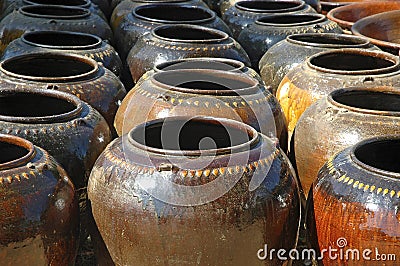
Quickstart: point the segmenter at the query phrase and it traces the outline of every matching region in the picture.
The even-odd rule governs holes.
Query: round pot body
[[[110,144],[97,161],[89,180],[89,196],[93,209],[93,215],[106,244],[115,263],[119,265],[191,264],[195,263],[207,265],[244,265],[277,264],[278,260],[262,261],[253,252],[264,248],[266,244],[271,248],[284,247],[291,248],[295,246],[300,218],[300,207],[297,183],[288,159],[273,141],[245,124],[231,120],[206,117],[188,118],[180,117],[171,119],[151,121],[132,130],[129,134],[119,138]],[[161,138],[170,137],[174,138],[179,134],[180,144],[159,145]],[[203,138],[214,141],[214,145],[203,144]],[[231,143],[226,142],[232,134],[236,136]],[[163,136],[161,129],[170,132]],[[169,248],[162,248],[167,240]],[[199,143],[203,150],[197,150]],[[197,193],[193,186],[200,189]],[[198,254],[209,254],[202,257]],[[105,202],[104,197],[111,200]]]
[[[287,133],[285,128],[286,122],[276,98],[261,84],[254,79],[242,74],[213,70],[178,70],[174,71],[158,72],[132,89],[124,99],[118,111],[115,122],[115,127],[120,136],[124,135],[134,127],[147,121],[156,119],[161,117],[209,115],[237,120],[245,123],[266,135],[279,139],[283,150],[287,149]]]
[[[55,160],[44,150],[21,138],[9,135],[0,134],[0,193],[1,199],[0,206],[2,214],[0,218],[0,256],[6,265],[23,265],[28,262],[34,265],[73,265],[75,261],[79,231],[79,215],[78,202],[74,192],[74,187],[67,174]]]
[[[253,68],[258,70],[259,61],[268,49],[278,42],[285,39],[289,35],[300,33],[322,33],[326,32],[337,33],[343,32],[337,24],[329,20],[324,16],[320,14],[287,14],[285,15],[274,15],[263,17],[258,19],[247,28],[242,31],[238,37],[238,41],[249,55]]]
[[[312,103],[333,91],[337,89],[351,87],[399,86],[399,57],[380,51],[371,51],[363,49],[352,49],[348,48],[331,51],[321,52],[310,57],[302,64],[292,69],[283,79],[278,88],[276,95],[284,111],[288,124],[289,136],[293,131],[297,122],[301,115]]]
[[[112,9],[109,1],[107,0],[91,0],[92,3],[98,6],[103,13],[104,15],[105,13],[106,18],[110,18],[111,14],[113,9]]]
[[[364,89],[360,88],[336,90],[312,105],[304,112],[296,127],[296,133],[294,137],[294,143],[297,171],[305,192],[307,194],[312,184],[316,178],[319,170],[328,159],[338,152],[362,140],[376,136],[400,134],[400,93],[398,88],[386,87]]]
[[[394,258],[400,256],[399,249],[400,230],[397,210],[400,203],[399,199],[400,193],[398,156],[400,144],[398,137],[388,136],[361,141],[357,144],[342,151],[329,160],[321,170],[310,194],[309,208],[307,216],[307,224],[317,233],[314,237],[315,249],[323,250],[333,244],[338,251],[336,258],[332,259],[325,255],[323,261],[324,265],[382,265],[382,261],[371,263],[374,259],[385,260],[384,265],[399,265]],[[346,261],[346,255],[340,256],[340,252],[347,255],[350,259]],[[357,260],[357,250],[360,255]]]
[[[51,53],[36,53],[17,56],[5,60],[0,63],[0,83],[2,88],[37,88],[57,90],[67,92],[75,95],[92,106],[102,114],[111,127],[119,104],[126,94],[124,87],[117,77],[110,71],[102,66],[92,59],[85,57],[71,54]]]
[[[103,41],[97,36],[91,34],[74,32],[60,31],[35,31],[24,33],[21,37],[11,42],[7,47],[2,57],[2,60],[24,54],[53,52],[70,53],[85,56],[91,58],[100,63],[106,68],[112,71],[116,76],[120,76],[122,69],[122,62],[114,48],[105,41]]]
[[[262,79],[264,80],[266,84],[270,84],[273,92],[275,93],[280,83],[286,74],[292,69],[306,60],[310,56],[320,52],[344,48],[359,48],[375,50],[379,50],[378,48],[371,44],[364,38],[344,34],[326,33],[308,33],[304,34],[295,34],[287,36],[286,39],[279,42],[274,45],[264,54],[259,63],[259,67]]]
[[[215,29],[221,30],[229,34],[231,33],[228,27],[220,18],[216,16],[214,12],[205,7],[188,5],[164,4],[150,4],[136,7],[122,20],[118,28],[114,28],[114,31],[116,43],[116,49],[120,54],[122,59],[124,60],[130,50],[135,44],[139,38],[158,26],[166,24],[181,24],[200,25]]]
[[[186,25],[170,25],[160,26],[156,28],[149,34],[143,36],[131,50],[127,58],[128,63],[133,81],[136,83],[143,74],[148,71],[153,69],[155,65],[172,60],[185,58],[208,57],[220,57],[232,59],[240,61],[246,65],[250,65],[249,58],[246,53],[238,43],[224,32],[200,26]]]
[[[75,7],[56,6],[46,5],[33,5],[29,6],[25,6],[11,13],[0,22],[0,37],[2,41],[0,45],[0,53],[2,54],[9,43],[18,38],[24,33],[28,31],[46,30],[65,31],[72,31],[95,34],[104,40],[112,41],[112,33],[111,29],[107,23],[97,15],[93,14],[87,9]]]
[[[231,29],[234,37],[237,38],[241,31],[260,18],[268,15],[279,14],[311,13],[316,13],[314,9],[300,0],[246,0],[244,1],[239,1],[225,11],[225,12],[222,16],[222,18]]]

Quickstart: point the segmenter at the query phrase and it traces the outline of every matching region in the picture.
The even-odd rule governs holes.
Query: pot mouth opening
[[[221,31],[201,26],[187,25],[182,24],[182,25],[168,25],[156,27],[152,32],[154,36],[160,39],[172,42],[199,43],[218,43],[228,39],[230,37],[226,33]]]
[[[17,78],[44,82],[47,81],[58,81],[62,82],[72,80],[89,77],[98,71],[98,64],[94,60],[81,56],[69,54],[45,53],[46,54],[39,53],[35,54],[28,54],[9,58],[0,63],[0,71],[7,75]]]
[[[18,167],[27,164],[35,155],[35,149],[33,144],[27,140],[16,136],[6,135],[0,134],[0,171]]]
[[[198,6],[185,5],[167,4],[151,4],[147,5],[139,6],[132,11],[134,16],[142,20],[166,24],[177,24],[182,23],[197,24],[207,22],[215,19],[215,14],[205,8]]]
[[[343,34],[327,33],[319,34],[309,33],[304,34],[295,34],[287,36],[287,41],[291,43],[307,46],[319,47],[328,48],[353,48],[366,47],[370,46],[370,42],[366,39],[361,37]]]
[[[69,1],[63,0],[23,0],[24,5],[25,4],[32,5],[55,5],[70,6],[85,7],[85,8],[90,6],[90,2],[87,0],[67,0]]]
[[[322,22],[326,20],[326,16],[319,14],[284,14],[280,15],[273,15],[262,17],[256,20],[256,24],[267,26],[283,27],[292,26],[300,26],[313,24]]]
[[[151,81],[158,86],[167,90],[175,91],[184,93],[219,96],[241,96],[253,94],[259,89],[257,81],[243,74],[231,72],[212,70],[179,70],[159,72],[153,75]]]
[[[400,94],[393,91],[386,90],[379,90],[379,88],[373,89],[359,89],[355,89],[341,89],[334,91],[330,94],[328,98],[331,102],[337,106],[358,112],[363,113],[386,115],[400,116]]]
[[[94,35],[90,34],[80,33],[76,32],[58,31],[35,31],[31,32],[28,32],[22,35],[21,40],[25,43],[34,46],[47,48],[54,49],[92,49],[97,47],[101,44],[102,40],[98,37]]]
[[[305,3],[302,1],[290,1],[258,0],[249,0],[251,1],[245,0],[247,1],[240,1],[235,4],[235,7],[240,10],[251,12],[260,13],[281,13],[295,11],[300,9],[304,7]]]
[[[245,67],[243,63],[239,61],[230,59],[220,58],[186,58],[188,59],[183,59],[164,62],[159,64],[154,67],[157,72],[162,71],[180,70],[191,69],[207,69],[211,70],[232,71],[240,71]]]
[[[52,5],[31,5],[27,6],[24,6],[19,9],[22,14],[27,16],[40,18],[63,19],[77,19],[84,18],[90,15],[92,13],[88,9],[84,8],[76,7],[72,7]]]
[[[145,150],[161,154],[172,155],[184,155],[191,156],[210,155],[229,154],[247,150],[258,142],[259,135],[255,129],[243,123],[228,119],[208,117],[172,117],[174,118],[160,119],[147,122],[136,127],[129,132],[129,139],[132,144],[137,147]]]
[[[383,137],[379,137],[365,140],[360,142],[354,146],[351,152],[351,156],[354,162],[363,168],[368,170],[372,172],[378,173],[386,176],[398,179],[400,178],[400,157],[398,156],[400,153],[400,140],[399,136],[387,136]]]
[[[18,91],[12,90],[2,91],[0,94],[0,120],[5,121],[29,124],[40,123],[53,123],[69,121],[79,116],[83,108],[82,102],[75,96],[65,93],[49,90],[38,89],[36,90],[24,90]]]

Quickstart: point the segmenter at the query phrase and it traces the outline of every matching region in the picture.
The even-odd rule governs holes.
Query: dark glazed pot
[[[74,32],[60,31],[34,31],[24,33],[21,37],[15,40],[8,45],[2,57],[3,60],[12,57],[24,54],[51,52],[57,52],[77,54],[91,58],[98,62],[101,62],[104,67],[112,71],[116,76],[120,76],[122,69],[122,62],[114,48],[105,41],[103,41],[97,36],[91,34]]]
[[[295,148],[296,162],[298,174],[306,194],[317,176],[319,170],[327,160],[331,158],[334,154],[362,140],[376,136],[400,134],[400,91],[398,88],[386,87],[378,87],[369,89],[359,88],[340,90],[336,90],[309,107],[303,114],[296,127],[296,132],[294,142]]]
[[[342,34],[326,33],[307,33],[303,34],[297,34],[289,35],[286,39],[279,42],[274,45],[264,54],[259,63],[260,72],[263,80],[266,84],[270,84],[273,92],[275,93],[281,81],[288,72],[299,64],[303,63],[310,56],[323,51],[346,48],[360,48],[374,50],[379,50],[378,48],[371,44],[366,39],[361,37]]]
[[[287,120],[289,135],[292,133],[298,120],[303,112],[314,102],[333,91],[339,88],[354,87],[398,86],[400,86],[400,71],[399,58],[391,54],[379,51],[371,51],[363,49],[352,49],[348,48],[318,53],[310,57],[302,64],[289,71],[280,84],[277,91],[276,96],[281,104]]]
[[[34,5],[32,6],[24,6],[5,17],[0,23],[0,36],[1,40],[0,49],[0,54],[2,54],[9,43],[18,38],[24,33],[28,31],[46,30],[65,31],[72,31],[95,34],[104,40],[112,41],[112,33],[111,29],[107,23],[97,15],[93,14],[87,9],[74,7],[39,5]]]
[[[231,33],[227,25],[209,9],[199,6],[168,4],[151,4],[147,5],[135,7],[121,22],[118,28],[113,28],[116,41],[116,50],[120,53],[122,61],[125,59],[130,49],[134,46],[138,39],[158,26],[166,24],[187,24],[204,26],[220,30],[228,33],[229,35]]]
[[[114,261],[118,265],[154,265],[155,261],[160,264],[178,264],[223,265],[258,265],[257,251],[266,245],[270,248],[293,248],[296,244],[300,215],[300,206],[297,182],[292,168],[287,158],[271,139],[256,132],[253,128],[237,121],[207,117],[198,117],[192,119],[185,117],[155,120],[135,127],[129,134],[119,138],[110,144],[98,159],[89,179],[88,190],[95,220]],[[174,139],[179,135],[179,144],[168,141],[163,144],[163,138]],[[169,249],[163,248],[167,240]],[[277,259],[269,263],[279,264]]]
[[[67,92],[75,95],[92,106],[101,113],[108,122],[111,128],[115,114],[119,106],[119,102],[123,99],[126,93],[123,85],[113,73],[100,65],[92,59],[85,57],[71,54],[51,53],[38,53],[34,54],[29,54],[13,57],[5,60],[0,63],[0,84],[1,88],[39,88],[57,90]]]
[[[1,213],[0,220],[0,256],[4,265],[24,265],[28,262],[32,265],[74,265],[77,248],[79,229],[79,215],[78,202],[74,192],[74,187],[67,174],[55,160],[44,150],[21,138],[9,135],[0,134],[0,195],[1,199],[0,204]]]
[[[309,210],[307,216],[309,227],[315,230],[315,249],[322,250],[335,243],[341,247],[340,249],[336,246],[338,253],[357,249],[360,253],[359,259],[345,261],[346,256],[337,256],[335,261],[325,256],[323,260],[324,265],[382,265],[382,259],[385,258],[384,265],[399,265],[395,258],[400,256],[399,244],[400,234],[398,207],[400,203],[400,171],[399,167],[400,139],[395,136],[387,136],[365,140],[340,152],[328,161],[319,172],[317,181],[313,185],[312,193],[310,195]],[[380,259],[379,263],[370,263],[374,259]],[[368,249],[372,252],[362,253]],[[338,239],[343,239],[339,243]]]
[[[110,18],[112,11],[111,5],[109,1],[107,0],[90,0],[93,4],[97,5],[105,15],[108,18]]]
[[[236,38],[239,36],[240,32],[258,19],[267,15],[280,14],[313,13],[316,11],[308,5],[305,4],[304,1],[298,0],[246,0],[236,2],[235,5],[227,9],[225,13],[222,16],[222,18],[231,29],[234,37]]]
[[[243,74],[214,70],[195,70],[191,69],[160,72],[156,73],[150,78],[132,89],[124,99],[116,116],[115,127],[120,136],[126,134],[134,127],[147,121],[161,117],[210,115],[237,120],[246,123],[265,135],[279,138],[282,148],[286,152],[287,142],[286,122],[281,109],[274,96],[261,84],[254,79]]]
[[[156,28],[149,34],[143,36],[131,50],[127,58],[128,63],[133,81],[137,82],[142,75],[146,72],[153,69],[155,65],[172,60],[185,58],[206,57],[222,57],[237,60],[242,62],[246,65],[250,65],[249,59],[246,53],[236,41],[223,32],[205,27],[180,24],[182,25],[170,25],[160,26]]]
[[[337,33],[343,32],[337,24],[329,20],[324,16],[320,14],[288,14],[286,15],[272,15],[263,17],[258,19],[247,28],[240,33],[238,40],[248,54],[252,63],[252,67],[256,70],[258,70],[259,61],[268,49],[278,42],[285,39],[289,35],[300,33],[322,33],[326,32]]]

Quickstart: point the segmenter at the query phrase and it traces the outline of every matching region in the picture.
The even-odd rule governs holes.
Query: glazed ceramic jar
[[[147,121],[162,117],[180,116],[184,115],[188,116],[209,115],[237,120],[245,123],[268,136],[277,137],[282,145],[282,149],[287,150],[287,141],[286,122],[283,116],[281,109],[274,96],[261,84],[254,79],[243,74],[213,70],[195,70],[182,70],[158,72],[132,89],[124,99],[116,115],[115,126],[119,135],[124,135],[134,127]]]
[[[327,19],[324,15],[318,14],[284,14],[282,15],[272,15],[264,17],[258,19],[241,32],[238,38],[239,43],[241,44],[248,54],[251,60],[252,66],[254,69],[258,70],[258,65],[261,58],[268,49],[278,42],[285,39],[289,35],[300,33],[322,33],[326,32],[337,33],[343,32],[337,24]]]
[[[316,178],[319,170],[328,159],[338,152],[364,139],[383,135],[400,134],[400,92],[398,88],[386,87],[379,87],[366,89],[362,88],[357,88],[336,90],[312,105],[304,112],[296,127],[296,133],[294,137],[294,143],[297,171],[306,194]]]
[[[344,48],[361,48],[366,49],[379,50],[378,48],[371,44],[364,38],[345,34],[325,33],[306,33],[304,34],[295,34],[287,36],[286,39],[279,42],[274,45],[264,54],[259,63],[259,67],[262,78],[266,83],[271,85],[272,90],[275,94],[279,84],[287,73],[296,66],[304,62],[309,57],[319,52]]]
[[[185,58],[202,57],[222,57],[237,60],[242,62],[246,65],[250,65],[249,59],[246,53],[238,43],[224,32],[209,28],[200,26],[179,24],[181,25],[166,25],[157,27],[149,34],[142,37],[130,51],[127,60],[133,81],[137,82],[142,75],[146,72],[153,69],[155,65],[172,60]]]
[[[109,123],[109,126],[113,124],[114,117],[120,102],[126,94],[124,87],[115,75],[92,59],[82,56],[70,54],[50,53],[38,53],[34,54],[29,54],[12,57],[0,62],[0,84],[1,88],[39,88],[57,90],[67,92],[75,95],[87,102],[102,114]]]
[[[91,2],[99,7],[101,11],[105,14],[106,18],[110,18],[112,11],[111,5],[109,0],[91,0]]]
[[[400,174],[398,155],[400,151],[400,141],[398,136],[387,136],[365,140],[344,150],[328,160],[319,173],[310,195],[309,210],[307,215],[309,227],[316,233],[314,241],[316,250],[328,249],[333,244],[332,248],[337,249],[336,257],[324,256],[322,262],[326,265],[382,265],[384,260],[384,265],[398,265],[396,259],[400,254],[399,247],[400,231],[398,213],[398,207],[400,203],[400,186],[399,182]],[[357,260],[357,253],[350,254],[358,250],[359,256]],[[346,256],[351,259],[346,260]]]
[[[168,4],[150,4],[136,7],[122,20],[118,28],[113,29],[116,41],[116,50],[121,54],[121,59],[125,59],[129,51],[135,44],[139,38],[158,26],[166,24],[184,24],[199,25],[221,30],[230,34],[230,30],[223,21],[207,8],[199,6]]]
[[[1,40],[0,49],[0,54],[2,54],[9,43],[19,37],[24,33],[28,31],[45,30],[51,30],[74,31],[93,34],[98,36],[104,40],[112,41],[112,33],[111,29],[107,23],[97,15],[91,13],[88,9],[75,7],[40,5],[33,5],[29,6],[25,6],[11,13],[0,22],[0,36]]]
[[[116,76],[120,76],[122,69],[122,62],[114,48],[105,41],[103,41],[97,36],[91,34],[74,32],[60,31],[35,31],[24,33],[21,37],[15,40],[8,45],[2,57],[3,60],[12,57],[23,54],[47,52],[56,52],[71,53],[85,56],[102,63],[104,67],[112,71]]]
[[[246,0],[244,1],[238,1],[232,6],[227,9],[222,16],[222,18],[231,29],[234,37],[237,38],[241,31],[260,18],[267,15],[280,14],[309,13],[316,13],[314,9],[300,0]]]
[[[400,72],[399,57],[380,51],[373,51],[362,49],[352,49],[348,48],[322,52],[309,57],[305,62],[292,69],[284,78],[280,84],[277,91],[276,96],[280,103],[287,119],[289,135],[293,132],[297,122],[301,115],[312,103],[333,91],[340,88],[353,87],[398,86],[400,82],[399,78]]]
[[[211,265],[254,265],[265,264],[257,258],[257,251],[268,245],[268,248],[293,248],[296,242],[300,216],[300,206],[297,182],[292,168],[287,158],[271,139],[242,123],[232,120],[198,116],[194,118],[181,117],[154,120],[135,127],[130,133],[113,141],[98,159],[89,179],[88,191],[95,220],[114,261],[118,265],[190,264]],[[279,263],[275,258],[271,263]]]
[[[0,220],[0,256],[6,265],[23,265],[27,263],[34,265],[74,265],[79,231],[79,215],[78,202],[74,192],[74,187],[64,169],[44,150],[21,138],[9,135],[0,134],[0,195],[1,199],[0,204],[1,213]]]

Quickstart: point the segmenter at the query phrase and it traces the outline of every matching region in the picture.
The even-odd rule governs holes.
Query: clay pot
[[[236,38],[239,36],[240,32],[258,19],[267,15],[280,14],[313,13],[315,13],[315,11],[311,6],[307,5],[301,0],[247,0],[243,1],[238,1],[232,6],[227,9],[222,16],[222,18],[231,29],[234,37]]]
[[[254,254],[266,244],[272,248],[293,248],[296,242],[300,216],[300,207],[297,183],[293,171],[287,158],[271,139],[242,123],[233,120],[204,117],[193,118],[177,117],[177,118],[153,120],[134,128],[129,134],[117,139],[109,145],[99,158],[91,174],[88,187],[89,195],[95,220],[114,261],[118,265],[137,265],[172,264],[231,265],[233,261],[238,265],[249,265],[260,264],[260,260]],[[174,140],[179,135],[179,144]],[[163,247],[168,241],[168,249]],[[270,263],[279,263],[276,259]]]
[[[266,84],[270,84],[273,92],[275,93],[281,81],[287,73],[297,65],[302,63],[310,56],[323,51],[345,48],[359,48],[375,50],[379,50],[378,48],[370,44],[369,41],[361,37],[342,34],[324,33],[308,33],[304,34],[297,34],[289,35],[286,39],[279,42],[274,45],[264,54],[259,63],[260,72],[262,77]]]
[[[399,32],[393,29],[400,27],[400,10],[396,10],[394,11],[390,11],[370,16],[359,20],[352,26],[352,30],[353,34],[360,36],[366,37],[370,42],[376,45],[382,49],[393,54],[398,55],[400,50],[399,37]]]
[[[289,35],[300,33],[321,33],[325,32],[340,33],[342,32],[339,26],[335,23],[326,19],[326,17],[320,14],[288,14],[284,15],[271,15],[257,19],[255,23],[250,24],[248,28],[244,29],[240,34],[238,38],[239,43],[240,43],[249,55],[252,65],[255,70],[258,70],[259,61],[268,49],[278,42],[285,39]]]
[[[156,28],[149,34],[143,36],[131,50],[127,58],[128,63],[133,81],[137,82],[142,75],[146,72],[153,69],[155,65],[172,60],[185,58],[204,57],[220,57],[232,59],[240,61],[246,65],[250,65],[248,56],[238,43],[224,32],[205,27],[180,24],[182,25],[170,25],[160,26]]]
[[[115,114],[119,106],[118,101],[122,100],[126,94],[124,87],[115,75],[92,59],[78,55],[55,53],[37,53],[17,56],[5,60],[0,63],[0,84],[1,88],[39,88],[63,91],[76,95],[82,100],[87,102],[102,114],[108,122],[111,128]]]
[[[340,90],[335,90],[325,97],[309,107],[303,114],[296,127],[296,132],[294,142],[297,168],[299,177],[306,193],[308,193],[312,183],[316,178],[319,170],[328,159],[338,152],[364,139],[382,135],[400,134],[400,92],[398,88],[385,87],[367,89],[359,88]]]
[[[139,38],[158,26],[166,24],[184,24],[199,25],[221,30],[229,34],[231,33],[227,25],[210,10],[207,8],[199,6],[183,5],[169,4],[150,4],[136,7],[122,20],[118,28],[113,28],[116,41],[116,50],[121,54],[121,59],[125,59],[129,51],[135,44]]]
[[[107,18],[110,18],[112,11],[111,5],[109,1],[107,0],[90,0],[92,3],[96,5],[100,8]]]
[[[292,69],[283,79],[278,88],[276,95],[284,111],[288,124],[289,135],[292,133],[298,120],[303,112],[314,102],[338,88],[357,87],[396,86],[400,85],[399,74],[400,67],[398,57],[381,51],[371,51],[363,49],[349,49],[351,48],[322,52],[314,55],[308,58],[306,62]]]
[[[393,254],[397,259],[400,254],[398,249],[400,236],[400,230],[397,209],[400,203],[399,199],[400,193],[398,155],[400,151],[400,141],[398,137],[392,136],[387,136],[365,140],[340,152],[327,162],[318,174],[318,180],[314,183],[309,206],[308,219],[309,227],[314,227],[316,234],[315,249],[321,250],[333,245],[338,250],[336,260],[325,256],[322,262],[326,265],[382,265],[382,261],[385,257],[384,265],[399,265],[393,257],[388,254]],[[339,257],[341,251],[343,255],[350,250],[359,250],[359,259],[354,259],[349,255],[350,259],[346,261],[346,256]],[[381,261],[372,264],[371,259],[380,259]],[[368,254],[368,249],[372,250]]]
[[[124,99],[116,115],[115,126],[119,135],[124,135],[134,127],[147,121],[162,117],[189,115],[210,115],[237,120],[246,123],[265,135],[277,137],[285,151],[287,140],[286,123],[280,107],[275,98],[265,87],[254,79],[243,74],[214,70],[192,70],[161,71],[155,74],[132,89]]]
[[[1,190],[0,195],[1,199],[0,204],[1,213],[0,220],[0,256],[6,265],[23,265],[27,263],[34,265],[73,265],[75,260],[79,228],[79,219],[78,202],[74,193],[74,187],[67,174],[55,160],[44,150],[21,138],[9,135],[0,134],[0,182]]]
[[[85,56],[102,63],[104,67],[112,71],[116,76],[120,76],[122,69],[122,62],[114,48],[105,41],[103,41],[98,37],[91,34],[74,32],[58,31],[35,31],[33,32],[26,32],[19,38],[10,43],[7,47],[2,57],[3,60],[12,57],[25,54],[48,52],[54,52],[71,53]]]
[[[28,31],[46,30],[65,31],[73,31],[94,34],[105,40],[112,41],[112,33],[111,29],[105,21],[98,16],[92,13],[87,9],[75,7],[40,5],[33,5],[31,6],[24,6],[5,17],[0,23],[0,37],[2,41],[0,44],[0,54],[2,54],[9,43],[18,38],[24,33]]]

